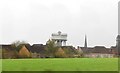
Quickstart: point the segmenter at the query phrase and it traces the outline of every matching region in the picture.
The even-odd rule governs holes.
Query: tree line
[[[49,39],[46,43],[46,45],[44,49],[45,50],[43,58],[70,58],[79,57],[83,57],[83,53],[79,50],[74,48],[74,47],[71,46],[71,49],[70,47],[66,47],[56,46],[54,41]],[[2,58],[31,58],[35,57],[36,58],[40,58],[41,57],[41,53],[33,53],[33,52],[28,50],[25,46],[27,44],[29,44],[23,41],[21,41],[23,42],[17,41],[11,44],[11,48],[14,49],[12,51],[8,49],[4,49],[3,47],[2,52]]]

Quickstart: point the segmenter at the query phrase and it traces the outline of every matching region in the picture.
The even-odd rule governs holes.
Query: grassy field
[[[0,73],[2,70],[2,59],[0,59]]]
[[[2,62],[2,70],[5,71],[117,71],[118,69],[118,59],[116,58],[54,58],[52,59],[3,59]]]

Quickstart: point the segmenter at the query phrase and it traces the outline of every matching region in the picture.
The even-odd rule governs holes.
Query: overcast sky
[[[92,46],[101,45],[108,47],[109,47],[116,44],[116,38],[118,31],[118,1],[120,0],[1,0],[0,3],[0,27],[2,32],[0,37],[2,41],[0,41],[0,43],[8,44],[13,42],[17,40],[23,40],[30,43],[31,44],[36,43],[41,44],[41,43],[45,44],[48,39],[50,38],[52,33],[56,33],[59,31],[63,32],[68,34],[68,38],[67,45],[71,45],[75,46],[79,45],[80,46],[84,46],[84,41],[85,33],[87,36],[88,46]]]

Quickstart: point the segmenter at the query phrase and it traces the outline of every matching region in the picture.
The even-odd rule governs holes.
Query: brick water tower
[[[62,31],[58,31],[58,33],[54,33],[51,35],[51,39],[56,42],[54,43],[58,46],[66,46],[67,36],[67,34],[63,33],[60,32]]]

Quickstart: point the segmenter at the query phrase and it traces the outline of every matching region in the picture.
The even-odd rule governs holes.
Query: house
[[[104,58],[108,57],[109,58],[114,57],[117,53],[117,49],[112,47],[111,48],[107,48],[103,46],[87,47],[87,38],[85,35],[85,38],[84,47],[80,47],[84,54],[84,57],[89,57],[96,58],[97,57]],[[117,38],[117,42],[120,40],[120,36],[118,37]],[[119,38],[119,39],[118,40],[118,38]],[[113,52],[114,52],[114,53],[113,54]]]
[[[109,50],[110,49],[103,46],[96,46],[93,48],[92,55],[95,57],[108,58],[114,57],[114,53],[113,55]]]
[[[111,46],[111,50],[110,48],[111,53],[115,55],[115,57],[118,57],[118,53],[119,54],[117,46]]]
[[[32,54],[32,57],[35,58],[44,58],[45,56],[46,49],[45,51],[45,49],[46,45],[40,44],[33,44],[31,47],[28,43],[26,46]]]
[[[81,48],[84,54],[84,57],[99,58],[110,58],[115,56],[113,55],[115,54],[111,53],[110,49],[103,46],[96,46],[94,47],[90,47],[86,48],[82,47]]]

